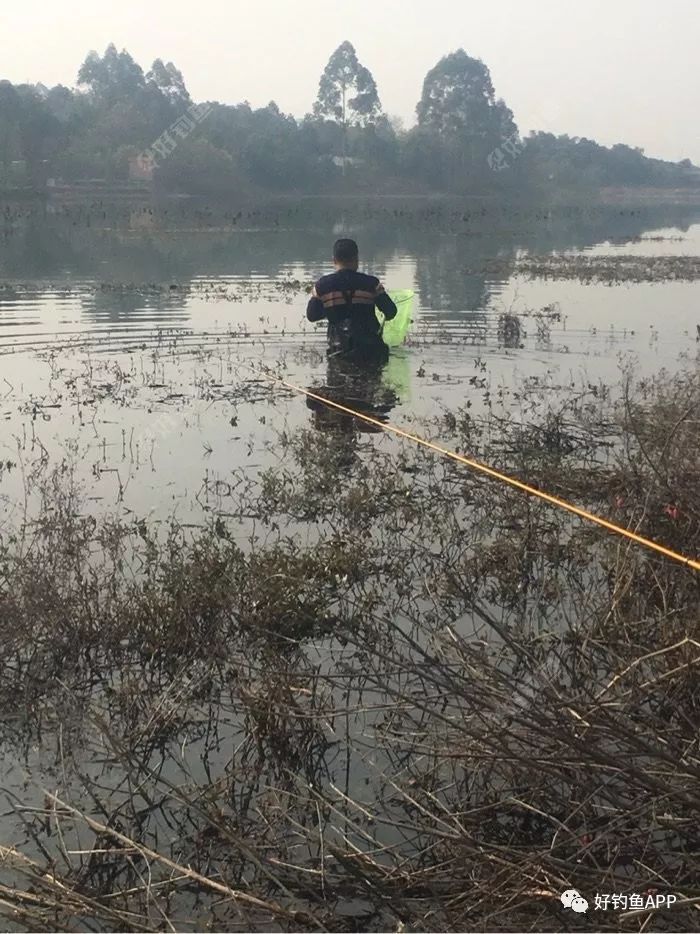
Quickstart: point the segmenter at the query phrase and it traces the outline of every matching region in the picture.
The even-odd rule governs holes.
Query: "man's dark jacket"
[[[308,321],[328,320],[328,335],[329,351],[350,353],[357,356],[375,356],[387,352],[381,337],[381,327],[375,313],[375,305],[389,321],[396,315],[396,306],[376,277],[348,269],[342,269],[319,279],[315,285],[307,309]]]

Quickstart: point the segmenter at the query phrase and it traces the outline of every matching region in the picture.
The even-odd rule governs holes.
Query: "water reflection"
[[[325,382],[311,384],[308,391],[383,423],[388,422],[388,415],[397,404],[406,400],[400,399],[391,376],[390,357],[388,361],[358,364],[337,353],[327,358]],[[382,428],[327,405],[314,398],[307,397],[306,406],[312,413],[312,424],[317,430],[338,435],[348,440],[353,439],[359,434],[372,434],[381,432]]]
[[[524,210],[495,205],[482,213],[428,205],[407,210],[373,209],[348,211],[329,208],[270,208],[264,211],[233,212],[205,210],[194,207],[114,206],[101,204],[65,206],[52,214],[41,208],[5,213],[0,256],[0,276],[23,278],[89,277],[98,280],[161,282],[173,277],[183,283],[194,276],[279,275],[292,261],[311,272],[327,262],[329,245],[338,231],[355,234],[361,242],[363,258],[376,267],[388,264],[399,254],[424,258],[425,300],[434,294],[441,302],[475,308],[480,302],[480,289],[475,283],[468,288],[469,300],[455,299],[463,287],[458,274],[481,267],[483,259],[514,257],[520,249],[537,253],[588,248],[600,242],[633,240],[649,230],[670,227],[685,231],[700,216],[697,207],[667,206],[633,210],[602,208],[592,209]]]
[[[363,260],[391,286],[415,288],[426,322],[448,330],[457,327],[480,338],[497,324],[484,317],[511,278],[520,251],[535,253],[589,249],[602,242],[635,242],[647,231],[670,227],[684,232],[699,216],[697,207],[665,206],[644,209],[582,208],[543,209],[492,205],[482,208],[416,201],[413,206],[381,207],[360,204],[352,210],[331,205],[285,204],[258,210],[189,205],[55,205],[7,208],[0,213],[0,282],[32,284],[32,303],[46,298],[46,315],[58,316],[57,292],[69,285],[77,301],[80,326],[150,321],[158,325],[197,323],[199,310],[185,299],[188,285],[215,280],[234,284],[241,279],[267,282],[292,277],[302,283],[314,281],[327,265],[329,244],[340,231],[359,239]],[[21,301],[5,292],[4,320],[27,315]],[[137,287],[130,295],[119,295],[118,284],[132,284]],[[165,284],[166,294],[155,295],[152,286]]]

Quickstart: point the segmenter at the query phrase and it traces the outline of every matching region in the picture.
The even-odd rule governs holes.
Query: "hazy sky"
[[[15,81],[74,84],[79,66],[90,48],[103,52],[109,41],[126,48],[146,70],[155,57],[172,60],[183,72],[193,98],[232,103],[247,99],[257,107],[274,98],[283,110],[301,116],[312,107],[320,73],[333,49],[346,38],[355,44],[360,60],[373,71],[385,110],[411,124],[425,73],[443,54],[460,47],[489,66],[496,90],[512,109],[522,133],[534,128],[645,147],[647,154],[676,160],[687,156],[700,164],[700,0],[413,0],[254,0],[200,0],[196,3],[167,0],[0,0],[0,77]]]

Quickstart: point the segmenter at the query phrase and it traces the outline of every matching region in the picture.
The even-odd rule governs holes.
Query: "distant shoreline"
[[[521,194],[514,192],[493,192],[460,194],[440,192],[393,191],[385,192],[359,190],[306,192],[296,191],[277,193],[256,191],[242,192],[223,191],[206,195],[159,191],[141,186],[131,187],[125,183],[110,185],[67,184],[50,189],[34,189],[30,188],[0,189],[0,202],[7,203],[39,200],[57,204],[99,200],[131,201],[139,203],[161,203],[185,201],[195,203],[206,203],[213,199],[229,204],[324,203],[362,203],[370,200],[376,204],[418,203],[433,204],[512,204],[553,208],[576,207],[586,205],[599,207],[621,205],[649,206],[660,205],[700,205],[700,186],[683,188],[637,186],[621,187],[608,187],[586,192],[561,190],[550,192],[530,190]]]

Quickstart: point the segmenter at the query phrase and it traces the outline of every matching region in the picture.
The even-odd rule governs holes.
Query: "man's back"
[[[311,321],[318,321],[327,318],[329,347],[331,351],[351,352],[355,355],[375,356],[387,352],[381,337],[381,327],[375,313],[375,306],[381,310],[388,320],[396,315],[396,307],[377,278],[350,268],[341,268],[320,278],[316,284],[307,308],[307,318]]]

